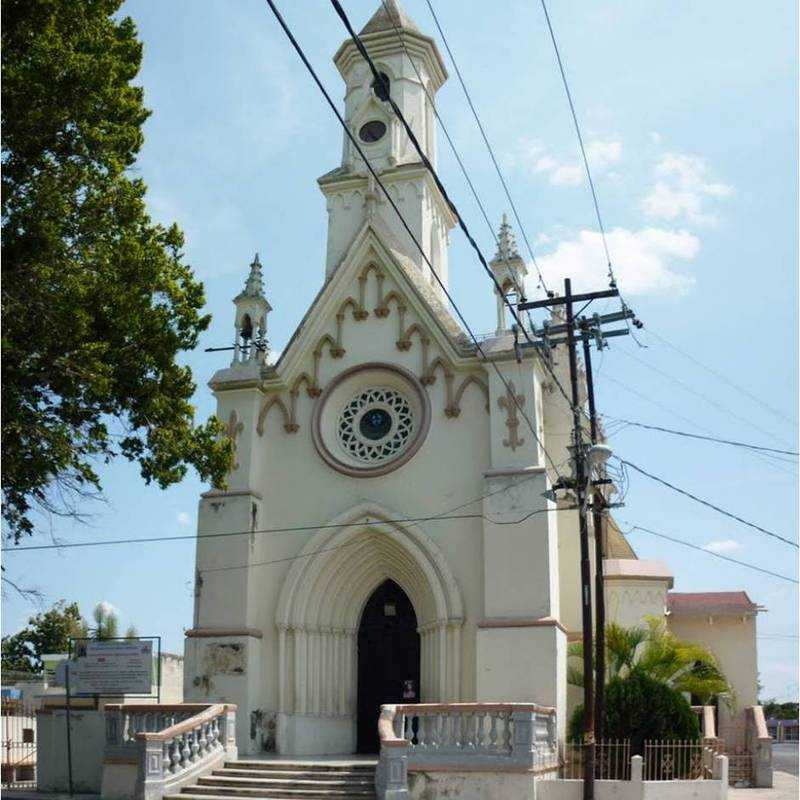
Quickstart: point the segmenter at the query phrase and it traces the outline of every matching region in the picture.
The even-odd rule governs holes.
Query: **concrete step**
[[[293,776],[285,777],[275,777],[271,775],[257,778],[245,778],[222,776],[215,775],[200,777],[197,782],[197,786],[213,786],[234,788],[238,787],[245,788],[272,787],[281,788],[285,787],[294,788],[349,788],[360,790],[366,788],[371,790],[374,785],[374,780],[370,778],[362,779],[337,779],[333,777],[318,778]]]
[[[292,785],[275,785],[243,787],[239,786],[224,786],[197,784],[190,787],[184,788],[181,793],[186,794],[208,796],[224,795],[228,797],[248,798],[268,796],[283,797],[323,797],[327,798],[352,797],[369,797],[374,796],[374,786],[354,787],[349,786],[335,787],[318,786],[314,787],[299,787]]]
[[[364,771],[347,770],[335,771],[319,771],[311,769],[263,770],[258,770],[223,768],[214,771],[212,776],[235,778],[249,778],[258,780],[276,778],[288,778],[326,780],[343,780],[370,781],[374,780],[374,770]]]
[[[375,800],[376,796],[374,792],[370,794],[340,792],[332,790],[318,792],[302,790],[263,790],[261,794],[247,795],[248,799],[256,797],[262,800]],[[230,800],[240,796],[226,792],[215,794],[197,793],[192,787],[184,790],[179,794],[164,795],[164,800]]]
[[[348,761],[344,759],[340,761],[322,761],[316,762],[299,760],[295,761],[277,760],[240,760],[225,762],[224,769],[266,770],[290,770],[327,772],[332,771],[353,771],[374,773],[378,761]]]

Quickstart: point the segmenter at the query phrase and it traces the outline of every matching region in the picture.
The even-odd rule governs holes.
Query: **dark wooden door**
[[[390,579],[377,588],[368,601],[363,611],[358,633],[357,749],[357,753],[376,753],[379,749],[377,725],[381,704],[419,702],[420,638],[417,632],[417,619],[412,605],[402,588]]]

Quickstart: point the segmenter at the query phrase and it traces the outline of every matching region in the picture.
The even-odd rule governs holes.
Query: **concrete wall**
[[[532,800],[535,796],[535,780],[532,773],[479,772],[470,771],[450,771],[446,772],[410,772],[408,776],[409,797],[413,800],[442,800],[456,798],[460,800]]]
[[[718,780],[686,781],[661,781],[645,782],[600,780],[595,782],[595,800],[724,800],[727,796],[727,785]],[[536,800],[581,800],[583,780],[543,780],[536,784]]]
[[[757,678],[756,615],[740,616],[727,615],[707,616],[669,615],[668,620],[668,629],[679,638],[704,644],[716,655],[722,669],[733,689],[729,704],[720,699],[718,711],[718,736],[724,739],[729,746],[743,746],[745,742],[745,724],[744,709],[748,706],[757,704]]]
[[[105,742],[105,720],[103,711],[81,710],[71,712],[70,716],[73,786],[75,793],[97,793],[101,792],[102,765]],[[69,788],[68,774],[66,710],[62,710],[41,711],[37,715],[38,742],[37,749],[37,770],[38,790],[46,792],[67,792]]]

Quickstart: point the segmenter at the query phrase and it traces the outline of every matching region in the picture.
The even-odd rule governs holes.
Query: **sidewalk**
[[[782,771],[773,771],[773,789],[757,788],[729,789],[728,796],[729,800],[797,800],[799,788],[798,777]]]

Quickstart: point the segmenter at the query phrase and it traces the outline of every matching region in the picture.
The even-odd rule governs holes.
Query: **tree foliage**
[[[97,639],[112,639],[118,637],[118,630],[119,626],[118,617],[113,608],[104,602],[96,605],[93,611],[93,618],[96,626],[91,630],[92,636]]]
[[[37,509],[56,514],[79,514],[81,497],[100,492],[97,465],[120,455],[139,464],[143,480],[165,487],[180,480],[191,464],[203,478],[221,484],[231,464],[231,448],[217,419],[197,426],[190,401],[195,388],[190,369],[176,363],[179,352],[194,348],[210,317],[203,314],[204,289],[182,257],[183,235],[177,227],[153,224],[145,208],[145,183],[130,173],[143,140],[142,126],[148,116],[141,88],[131,84],[140,69],[143,51],[132,19],[115,17],[123,0],[6,0],[2,5],[2,382],[3,515],[7,535],[16,541],[34,529],[32,514]]]
[[[29,618],[27,627],[17,633],[2,638],[2,669],[40,675],[43,669],[41,658],[43,654],[69,652],[69,637],[86,637],[88,629],[86,623],[81,614],[77,603],[67,604],[65,600],[60,600],[49,610]]]
[[[798,719],[798,703],[789,701],[781,703],[772,698],[761,702],[765,717],[783,720],[794,720]]]
[[[626,677],[615,676],[606,686],[604,736],[609,739],[630,739],[632,754],[643,754],[645,740],[699,740],[701,732],[698,719],[689,704],[681,694],[661,681],[648,675],[643,667],[635,666]],[[583,709],[582,704],[575,709],[570,720],[568,735],[571,741],[581,741]]]
[[[606,676],[608,681],[629,676],[635,670],[678,691],[696,696],[704,704],[719,694],[731,694],[731,688],[714,655],[708,648],[700,644],[681,640],[668,631],[664,621],[648,616],[646,627],[625,628],[614,623],[608,624],[605,630],[606,654]],[[573,664],[568,667],[568,681],[575,686],[583,686],[583,674]],[[578,643],[569,646],[568,657],[582,658],[582,644]]]

